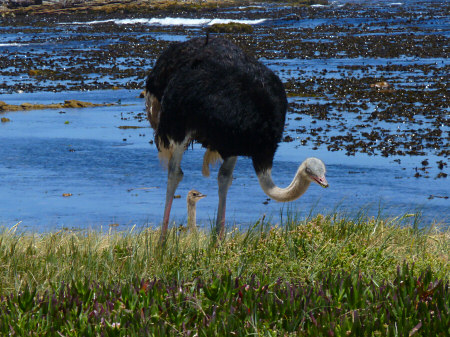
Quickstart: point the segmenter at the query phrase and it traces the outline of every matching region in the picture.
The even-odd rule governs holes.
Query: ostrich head
[[[196,204],[199,200],[207,196],[198,191],[193,189],[188,192],[187,199],[188,203],[192,204]]]
[[[326,169],[324,164],[321,160],[317,158],[312,157],[308,158],[304,161],[304,167],[303,174],[309,181],[314,182],[325,188],[329,186],[327,181],[325,177]]]

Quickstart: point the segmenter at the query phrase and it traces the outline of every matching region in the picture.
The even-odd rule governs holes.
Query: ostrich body
[[[301,164],[291,184],[285,188],[278,188],[272,180],[271,171],[275,152],[282,137],[287,107],[287,100],[282,82],[272,71],[229,41],[220,38],[210,39],[197,38],[185,42],[171,44],[158,59],[146,82],[146,101],[148,117],[155,132],[155,142],[159,151],[160,158],[168,161],[168,178],[165,209],[161,234],[161,240],[165,239],[174,192],[183,176],[180,165],[183,153],[191,142],[197,141],[207,148],[203,166],[203,174],[209,175],[208,165],[217,158],[224,159],[218,173],[219,197],[216,226],[216,231],[220,238],[224,236],[226,200],[227,193],[232,181],[232,174],[238,156],[250,156],[262,190],[270,197],[282,202],[295,200],[305,192],[309,185],[313,181],[324,187],[328,186],[325,176],[325,166],[319,159],[309,158]]]
[[[187,220],[188,228],[191,232],[195,232],[197,231],[196,224],[196,203],[201,199],[207,196],[201,193],[196,190],[191,190],[188,192],[187,199],[188,221]]]

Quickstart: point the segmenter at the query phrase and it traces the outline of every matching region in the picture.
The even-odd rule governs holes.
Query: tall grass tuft
[[[172,228],[164,247],[158,245],[159,231],[152,229],[117,231],[61,231],[45,234],[20,233],[18,226],[0,229],[0,294],[19,291],[25,284],[35,288],[40,292],[51,289],[58,284],[87,279],[98,282],[110,282],[125,283],[135,279],[193,280],[198,277],[205,279],[228,273],[233,277],[253,277],[262,282],[273,282],[279,279],[314,283],[325,270],[331,273],[352,272],[356,270],[371,276],[375,282],[395,280],[398,265],[405,263],[414,264],[417,275],[427,269],[438,278],[449,279],[450,231],[435,225],[424,227],[405,225],[408,216],[391,219],[368,217],[362,214],[353,219],[339,213],[325,216],[321,215],[300,220],[294,214],[285,218],[281,225],[275,225],[262,219],[246,230],[231,229],[222,243],[215,242],[213,234],[202,232],[192,234]]]

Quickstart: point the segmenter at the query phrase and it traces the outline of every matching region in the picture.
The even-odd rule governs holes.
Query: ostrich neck
[[[196,227],[196,203],[193,201],[188,200],[187,204],[188,212],[188,228],[193,229],[197,228]]]
[[[258,179],[261,187],[266,194],[271,198],[277,201],[284,202],[292,201],[298,198],[305,193],[308,188],[310,184],[310,180],[306,179],[303,174],[304,168],[303,163],[298,169],[292,181],[288,187],[282,188],[276,186],[272,179],[271,173],[271,169],[266,170],[258,173]]]

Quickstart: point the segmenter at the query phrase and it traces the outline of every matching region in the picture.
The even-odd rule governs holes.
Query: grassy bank
[[[319,335],[332,333],[336,335],[423,335],[448,333],[450,257],[450,232],[434,227],[404,226],[405,216],[392,220],[363,217],[351,219],[336,214],[299,221],[291,216],[279,227],[260,221],[247,231],[231,230],[223,243],[216,245],[210,235],[203,232],[192,234],[178,230],[172,231],[164,249],[157,246],[159,231],[148,229],[140,231],[108,232],[63,231],[47,234],[20,234],[17,227],[1,230],[0,238],[0,331],[39,331],[38,335],[60,332],[65,336],[100,334],[115,336],[138,335],[143,333],[189,335],[188,331],[206,335],[237,333],[242,334],[255,333],[276,335],[281,332],[295,332],[301,335]]]
[[[201,231],[196,235],[177,230],[171,231],[164,252],[157,245],[159,235],[158,230],[147,229],[137,232],[133,229],[127,232],[63,231],[46,234],[20,234],[20,228],[2,229],[0,233],[0,293],[18,291],[24,283],[34,286],[40,291],[48,290],[54,284],[87,278],[101,282],[119,282],[136,278],[184,279],[190,280],[196,277],[208,278],[215,274],[230,272],[233,277],[249,277],[253,275],[262,281],[269,282],[282,278],[286,280],[314,282],[319,274],[325,271],[337,272],[358,270],[378,280],[392,280],[396,274],[396,268],[404,262],[414,264],[417,275],[429,267],[437,278],[449,278],[450,232],[434,227],[419,230],[417,226],[402,226],[405,217],[390,220],[361,217],[353,220],[336,214],[298,221],[293,217],[289,218],[279,227],[263,221],[258,222],[253,228],[244,231],[234,230],[228,233],[225,241],[216,247],[211,236]]]

